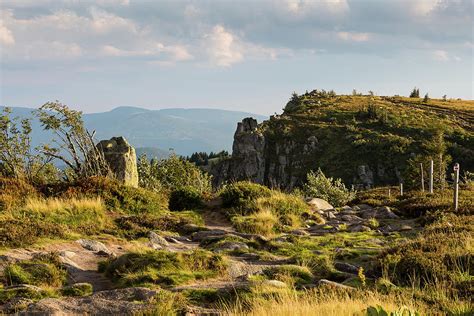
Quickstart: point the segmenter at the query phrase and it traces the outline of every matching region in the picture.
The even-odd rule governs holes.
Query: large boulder
[[[314,210],[321,210],[321,211],[334,209],[334,207],[326,201],[322,199],[318,198],[313,198],[307,202]]]
[[[135,150],[127,141],[124,137],[114,137],[109,140],[103,140],[98,143],[97,147],[102,151],[107,162],[116,179],[127,185],[134,187],[138,187],[138,179],[137,162]]]

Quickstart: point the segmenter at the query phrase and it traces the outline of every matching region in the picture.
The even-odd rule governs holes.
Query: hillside
[[[308,171],[320,168],[328,175],[341,178],[347,183],[367,187],[404,182],[408,185],[413,185],[416,180],[420,162],[427,164],[430,159],[435,160],[435,168],[439,174],[445,174],[441,169],[451,168],[454,162],[460,163],[462,170],[474,170],[474,101],[448,100],[444,101],[431,99],[426,102],[418,98],[391,97],[360,95],[350,96],[333,94],[316,90],[299,96],[294,96],[286,106],[282,115],[272,117],[257,126],[251,119],[242,123],[234,139],[233,158],[222,162],[212,169],[216,184],[233,179],[249,179],[272,186],[287,188],[293,188],[303,182]]]
[[[262,119],[266,117],[249,113],[214,109],[182,109],[178,108],[157,110],[150,110],[134,107],[120,107],[107,112],[84,114],[83,118],[87,128],[96,131],[97,139],[108,139],[116,135],[124,136],[135,148],[146,147],[152,148],[152,151],[168,152],[171,147],[177,154],[189,155],[197,151],[211,151],[230,150],[235,123],[248,116],[253,116]],[[50,142],[52,136],[42,130],[38,122],[33,121],[33,146]],[[13,116],[29,117],[33,109],[16,107],[13,110]]]

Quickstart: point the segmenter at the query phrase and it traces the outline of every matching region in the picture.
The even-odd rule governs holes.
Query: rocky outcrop
[[[256,120],[252,118],[244,118],[238,125],[234,137],[232,157],[224,160],[220,163],[212,167],[210,171],[214,179],[214,185],[219,186],[225,181],[244,180],[249,180],[258,183],[264,183],[265,167],[265,136],[258,129],[258,124]]]
[[[107,162],[116,179],[129,186],[138,187],[138,176],[136,156],[135,150],[127,141],[124,137],[114,137],[109,140],[103,140],[98,143],[97,147],[102,151]]]
[[[283,115],[273,116],[259,125],[254,118],[246,118],[238,124],[234,137],[232,156],[210,166],[208,170],[213,176],[214,185],[219,187],[222,183],[243,180],[247,180],[277,188],[292,189],[304,183],[308,172],[320,168],[329,176],[342,178],[347,185],[353,185],[358,189],[368,188],[381,184],[397,184],[402,178],[397,168],[391,163],[373,156],[361,157],[353,146],[352,135],[345,130],[334,128],[320,127],[316,124],[312,125],[300,118],[296,119]]]

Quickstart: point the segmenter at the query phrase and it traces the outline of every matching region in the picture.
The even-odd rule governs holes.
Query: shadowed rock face
[[[114,137],[109,140],[103,140],[99,142],[97,146],[104,154],[105,159],[107,162],[116,179],[123,182],[126,185],[138,187],[138,176],[136,156],[135,150],[127,141],[124,137]]]
[[[243,180],[248,180],[259,183],[264,183],[265,162],[264,158],[265,142],[265,138],[263,134],[258,131],[258,124],[255,119],[249,117],[238,123],[236,131],[234,135],[233,150],[232,158],[223,161],[211,169],[210,172],[213,176],[214,185],[219,187],[224,181]]]

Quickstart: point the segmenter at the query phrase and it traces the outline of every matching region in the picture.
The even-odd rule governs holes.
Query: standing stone
[[[109,140],[103,140],[98,143],[97,147],[103,151],[105,159],[107,162],[116,179],[122,182],[126,185],[134,187],[138,187],[138,176],[136,155],[135,150],[127,141],[124,137],[114,137]]]

